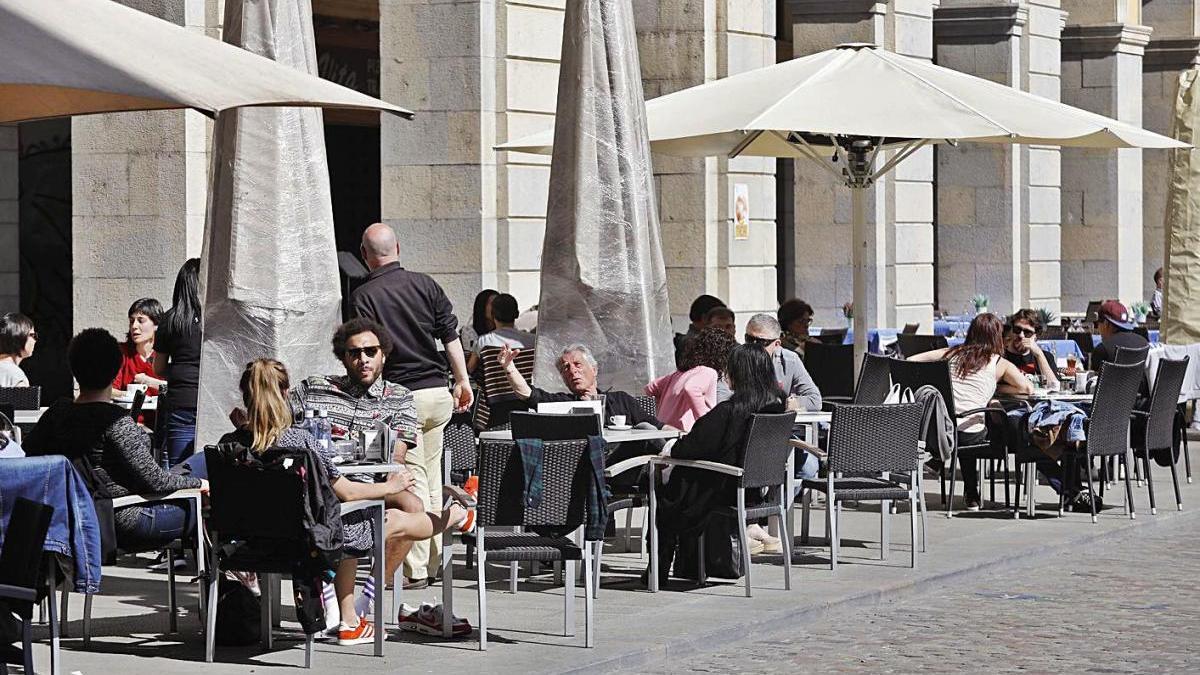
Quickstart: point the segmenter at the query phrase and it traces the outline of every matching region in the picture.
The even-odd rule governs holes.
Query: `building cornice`
[[[1154,30],[1148,26],[1117,23],[1086,25],[1067,25],[1062,32],[1061,41],[1063,57],[1101,55],[1120,53],[1142,56]]]
[[[934,30],[937,39],[978,38],[1004,36],[1020,36],[1028,20],[1028,10],[1022,7],[1016,2],[1007,2],[1000,4],[992,2],[938,8],[933,14]]]
[[[787,0],[790,9],[794,18],[804,17],[808,18],[841,16],[846,17],[869,17],[875,15],[885,15],[888,11],[888,3],[880,0]]]
[[[1172,38],[1151,39],[1146,47],[1143,62],[1143,70],[1183,70],[1200,65],[1200,37],[1172,37]]]

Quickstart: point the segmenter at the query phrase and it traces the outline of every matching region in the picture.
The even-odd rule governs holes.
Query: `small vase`
[[[985,304],[984,306],[976,307],[976,315],[984,314],[988,313],[988,308]]]

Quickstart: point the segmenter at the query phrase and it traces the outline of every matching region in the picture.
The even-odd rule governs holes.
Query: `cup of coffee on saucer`
[[[609,417],[609,429],[622,430],[632,428],[626,424],[627,418],[625,415],[614,415]]]

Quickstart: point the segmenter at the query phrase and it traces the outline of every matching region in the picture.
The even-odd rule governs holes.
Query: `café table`
[[[1038,345],[1047,355],[1054,354],[1059,365],[1064,365],[1068,356],[1073,356],[1082,362],[1083,355],[1076,341],[1063,339],[1065,340],[1039,340]],[[947,339],[948,346],[953,347],[963,344],[965,338],[955,337],[951,337]]]
[[[605,427],[602,436],[609,443],[636,442],[640,441],[677,438],[683,433],[678,430],[670,429],[630,429],[618,430]],[[479,436],[479,440],[492,441],[507,441],[512,440],[511,430],[493,430],[481,432]]]

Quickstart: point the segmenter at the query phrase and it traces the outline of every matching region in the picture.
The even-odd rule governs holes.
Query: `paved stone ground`
[[[1195,672],[1200,669],[1200,652],[1194,645],[1194,632],[1200,625],[1200,549],[1196,545],[1200,520],[1190,519],[1175,525],[1137,532],[1118,541],[1104,541],[993,574],[980,574],[951,582],[942,589],[856,612],[840,611],[827,620],[808,623],[801,629],[740,642],[711,653],[637,669],[641,672],[781,673],[802,671],[892,673],[989,671],[994,672]]]

